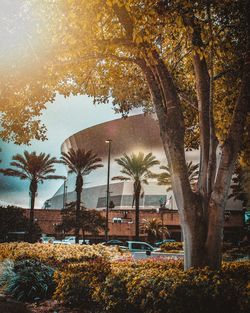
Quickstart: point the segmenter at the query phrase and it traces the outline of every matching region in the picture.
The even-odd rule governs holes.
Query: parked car
[[[42,243],[53,243],[55,241],[55,237],[51,236],[42,236],[40,239]]]
[[[157,242],[153,245],[156,247],[159,247],[163,244],[165,243],[176,242],[174,239],[164,239],[164,240]]]
[[[149,244],[145,242],[137,241],[127,241],[125,245],[125,246],[129,251],[134,252],[140,252],[149,251],[151,252],[157,250]],[[123,246],[120,247],[123,248]]]
[[[75,236],[68,236],[70,237],[65,237],[65,239],[63,239],[61,243],[66,244],[75,244]],[[79,244],[89,244],[89,240],[85,240],[81,239],[79,240]]]
[[[124,245],[124,242],[120,240],[112,239],[114,240],[109,240],[109,241],[102,243],[105,245],[111,246],[115,245],[122,246]]]

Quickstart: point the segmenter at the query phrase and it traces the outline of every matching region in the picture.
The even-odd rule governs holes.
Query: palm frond
[[[72,147],[67,153],[63,152],[62,151],[61,162],[66,165],[71,172],[75,172],[76,174],[87,175],[92,171],[104,165],[100,162],[103,160],[91,151],[93,150],[86,151],[82,149],[80,149],[74,150]]]
[[[53,179],[58,180],[56,179],[61,179],[65,180],[67,178],[65,176],[53,175],[46,175],[48,176],[40,177],[40,179],[45,180]]]
[[[111,180],[115,180],[126,181],[130,180],[130,178],[122,176],[115,176],[114,178],[113,176]]]
[[[0,173],[4,174],[6,176],[19,177],[21,179],[29,179],[29,176],[27,174],[17,170],[9,168],[5,169],[0,169]]]

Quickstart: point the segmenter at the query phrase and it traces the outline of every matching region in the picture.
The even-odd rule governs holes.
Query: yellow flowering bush
[[[0,261],[7,259],[17,260],[18,259],[35,259],[47,264],[53,265],[55,267],[59,267],[65,264],[75,262],[79,262],[84,261],[89,259],[102,258],[109,260],[115,259],[121,257],[122,253],[115,247],[108,247],[101,244],[95,245],[79,245],[47,244],[38,243],[34,244],[24,242],[20,243],[13,242],[15,243],[4,243],[0,244]]]
[[[146,261],[137,263],[136,265],[131,262],[125,262],[125,264],[115,262],[112,266],[112,271],[106,278],[99,289],[99,293],[95,294],[95,300],[103,305],[103,311],[115,313],[141,312],[150,313],[212,313],[244,313],[249,312],[249,295],[250,287],[249,283],[250,275],[250,262],[225,263],[220,271],[213,271],[207,268],[203,269],[191,269],[185,272],[181,269],[178,263],[169,265],[167,260],[166,266],[162,263],[155,260],[155,264]]]
[[[167,242],[163,244],[160,247],[161,251],[164,252],[168,252],[172,251],[175,252],[181,250],[183,250],[183,243],[181,242]]]
[[[75,307],[80,307],[84,309],[93,308],[98,306],[98,303],[94,301],[93,295],[96,289],[104,281],[106,277],[111,271],[110,263],[102,258],[96,258],[96,259],[79,263],[68,264],[63,271],[59,271],[55,272],[54,277],[55,283],[56,281],[57,288],[54,294],[54,298],[60,301],[62,301],[67,305]]]
[[[193,269],[183,272],[183,260],[150,259],[134,260],[124,255],[114,247],[108,247],[101,245],[88,246],[78,245],[65,245],[14,243],[0,245],[0,260],[10,259],[15,262],[24,259],[30,259],[53,265],[56,270],[53,278],[56,285],[56,290],[53,297],[67,305],[98,312],[121,313],[201,313],[243,313],[250,312],[249,302],[250,294],[250,261],[238,262],[224,262],[220,271],[215,271],[207,268],[201,269]]]

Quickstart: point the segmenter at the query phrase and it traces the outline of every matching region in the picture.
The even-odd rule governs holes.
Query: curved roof
[[[117,119],[90,127],[74,134],[64,141],[61,147],[62,152],[67,152],[70,148],[77,149],[81,148],[87,150],[93,150],[103,161],[104,167],[100,168],[84,177],[85,191],[84,199],[90,207],[98,207],[98,201],[105,197],[106,192],[107,174],[107,163],[108,147],[104,140],[112,139],[111,150],[110,177],[120,174],[120,166],[113,160],[125,153],[129,154],[141,152],[147,153],[152,152],[161,163],[161,165],[167,163],[166,156],[163,147],[160,135],[160,131],[157,119],[154,118],[154,115],[147,115],[141,114],[128,117],[125,119]],[[166,195],[166,190],[165,186],[160,186],[151,181],[145,189],[145,197],[148,196],[147,201],[158,204],[159,196]],[[131,183],[114,183],[110,180],[111,197],[115,198],[119,196],[120,202],[124,204],[122,197],[132,194]],[[75,195],[75,176],[69,175],[67,181],[67,191],[74,199]],[[63,184],[56,193],[50,200],[55,202],[55,207],[58,207],[58,202],[61,205],[63,198]],[[186,157],[187,161],[192,160],[198,163],[199,157],[197,150],[186,152]],[[156,173],[159,169],[158,165],[152,170]],[[228,207],[235,207],[235,203],[232,205],[228,205]],[[168,198],[173,193],[169,192]]]
[[[124,153],[129,153],[133,151],[142,151],[149,152],[155,149],[163,149],[159,131],[158,121],[154,119],[152,115],[148,115],[140,114],[141,115],[136,115],[123,119],[118,119],[103,123],[83,130],[74,134],[65,140],[61,148],[62,151],[66,152],[71,148],[83,148],[87,150],[92,150],[100,156],[105,158],[107,155],[107,145],[104,140],[111,139],[112,141],[112,157],[120,156]]]

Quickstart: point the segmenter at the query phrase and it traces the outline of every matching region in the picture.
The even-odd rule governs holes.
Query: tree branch
[[[200,166],[199,185],[199,189],[202,195],[206,198],[207,196],[207,178],[209,157],[210,137],[210,116],[209,112],[210,102],[210,76],[208,70],[207,63],[205,57],[199,55],[198,51],[202,51],[203,47],[203,42],[201,36],[201,31],[199,25],[195,23],[195,18],[194,16],[190,18],[183,17],[184,23],[187,26],[191,27],[193,31],[190,35],[190,40],[194,49],[193,64],[195,75],[199,114],[200,136]]]
[[[188,96],[184,91],[178,90],[178,94],[181,99],[186,103],[192,107],[196,110],[198,110],[198,102],[189,98]]]
[[[235,162],[242,145],[244,129],[246,124],[247,116],[250,112],[250,44],[250,3],[249,1],[246,10],[245,8],[247,27],[247,46],[245,56],[242,78],[240,92],[239,96],[236,103],[232,120],[231,126],[229,130],[228,135],[226,139],[222,148],[222,154],[219,166],[214,189],[214,197],[218,202],[223,203],[228,193]]]
[[[113,5],[113,9],[119,20],[121,24],[124,28],[126,32],[126,38],[132,41],[133,37],[133,24],[132,20],[129,15],[128,11],[126,10],[125,6],[123,6],[119,7],[117,4]]]

